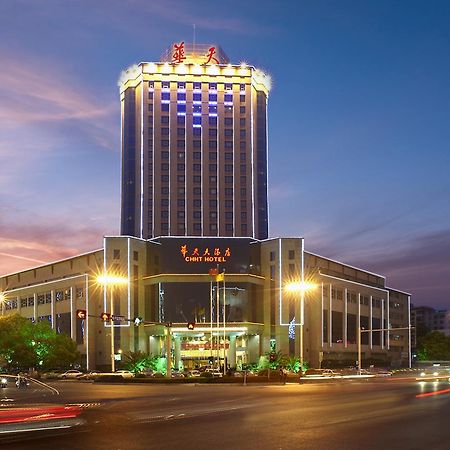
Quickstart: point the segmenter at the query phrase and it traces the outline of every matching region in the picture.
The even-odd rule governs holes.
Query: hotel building
[[[124,72],[120,82],[120,90],[122,125],[122,180],[121,233],[146,239],[159,236],[243,236],[264,239],[268,237],[267,150],[267,106],[270,78],[255,67],[244,64],[231,64],[222,50],[217,45],[197,45],[180,43],[173,45],[157,63],[141,63]]]
[[[274,349],[292,356],[302,356],[312,367],[356,364],[358,329],[364,329],[361,338],[363,364],[408,365],[411,361],[410,330],[396,330],[410,325],[410,294],[387,287],[385,277],[308,252],[303,238],[268,238],[267,173],[267,102],[270,78],[252,66],[231,64],[219,46],[186,45],[178,42],[170,48],[158,63],[142,63],[123,72],[120,84],[122,124],[122,187],[121,236],[104,237],[102,249],[0,277],[0,289],[6,299],[1,306],[1,314],[18,313],[34,321],[47,320],[55,330],[69,334],[77,343],[88,368],[108,368],[110,361],[111,322],[101,322],[101,313],[114,311],[114,353],[140,350],[156,355],[165,354],[165,335],[170,331],[174,364],[189,367],[209,362],[210,358],[233,367],[258,362],[261,356]],[[100,274],[115,274],[126,278],[127,284],[105,287],[97,282]],[[310,281],[316,287],[304,293],[286,291],[288,283]],[[87,310],[86,319],[76,318],[77,309]],[[135,327],[134,318],[142,318],[144,322]],[[220,282],[213,270],[220,272]]]

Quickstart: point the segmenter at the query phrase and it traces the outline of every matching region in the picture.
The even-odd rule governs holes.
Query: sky
[[[130,0],[0,0],[0,275],[100,248],[103,235],[119,234],[120,198],[120,107],[117,81],[122,70],[140,61],[156,61],[171,42],[192,41],[194,23],[197,43],[219,43],[234,63],[245,61],[269,73],[274,81],[269,100],[269,168],[270,236],[304,236],[307,250],[386,275],[388,286],[412,293],[412,303],[450,309],[450,1],[442,0],[298,0],[292,1]]]

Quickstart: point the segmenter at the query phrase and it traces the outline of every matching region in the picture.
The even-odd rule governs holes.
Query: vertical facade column
[[[34,305],[33,309],[34,313],[34,320],[36,324],[38,320],[38,297],[37,293],[34,293],[33,295],[34,301]]]
[[[381,348],[384,349],[385,336],[384,327],[385,329],[384,317],[385,299],[381,299],[381,328],[384,330],[380,333],[381,341]]]
[[[370,295],[369,312],[369,327],[370,331],[369,336],[369,348],[372,349],[373,345],[373,331],[372,333],[373,325],[373,299],[372,295]]]
[[[390,334],[389,329],[391,328],[390,323],[390,298],[389,291],[387,291],[387,330],[386,341],[388,351],[390,348]]]
[[[332,285],[330,282],[329,291],[329,347],[332,347]]]
[[[233,369],[236,368],[236,336],[230,334],[229,339],[229,344],[228,355],[227,360],[228,358],[228,364],[232,370]]]
[[[181,338],[178,336],[174,336],[174,356],[175,370],[179,370],[179,368],[181,360]]]
[[[321,347],[323,350],[324,342],[324,298],[324,286],[322,281],[321,284]]]
[[[76,292],[76,288],[72,285],[70,288],[70,328],[71,338],[72,340],[76,340],[76,318],[74,304],[75,300],[74,297]]]
[[[53,288],[51,291],[51,325],[52,329],[56,329],[56,298],[55,291]]]
[[[347,288],[345,288],[344,293],[344,331],[343,335],[344,343],[344,347],[347,348],[348,346],[347,342],[348,340],[348,335],[347,331],[348,325],[348,316],[347,318],[348,311],[348,307],[347,300],[348,292]]]

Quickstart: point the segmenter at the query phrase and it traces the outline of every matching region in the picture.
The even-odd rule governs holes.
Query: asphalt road
[[[64,381],[51,384],[61,392],[56,396],[42,389],[33,387],[21,392],[15,389],[7,389],[2,396],[15,396],[15,403],[26,402],[81,403],[84,409],[82,416],[86,421],[86,425],[68,434],[6,444],[7,450],[74,449],[121,449],[125,450],[144,449],[250,449],[254,450],[289,449],[333,450],[406,449],[448,449],[450,440],[450,382],[426,383],[389,379],[365,381],[301,385],[296,384],[255,386],[229,385],[114,385],[72,381]]]

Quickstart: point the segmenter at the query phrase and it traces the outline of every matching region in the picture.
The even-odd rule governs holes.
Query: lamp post
[[[114,337],[114,317],[113,319],[114,310],[113,289],[115,285],[119,285],[128,284],[128,279],[124,277],[117,276],[105,274],[104,275],[97,277],[97,282],[104,286],[105,291],[107,292],[107,287],[110,286],[111,288],[110,303],[110,311],[111,317],[110,321],[111,333],[111,370],[114,374],[115,370],[115,360]]]
[[[301,371],[303,371],[304,357],[304,305],[305,293],[316,288],[317,286],[316,284],[302,280],[303,281],[297,281],[286,284],[284,288],[286,292],[293,293],[300,293],[300,361]]]

